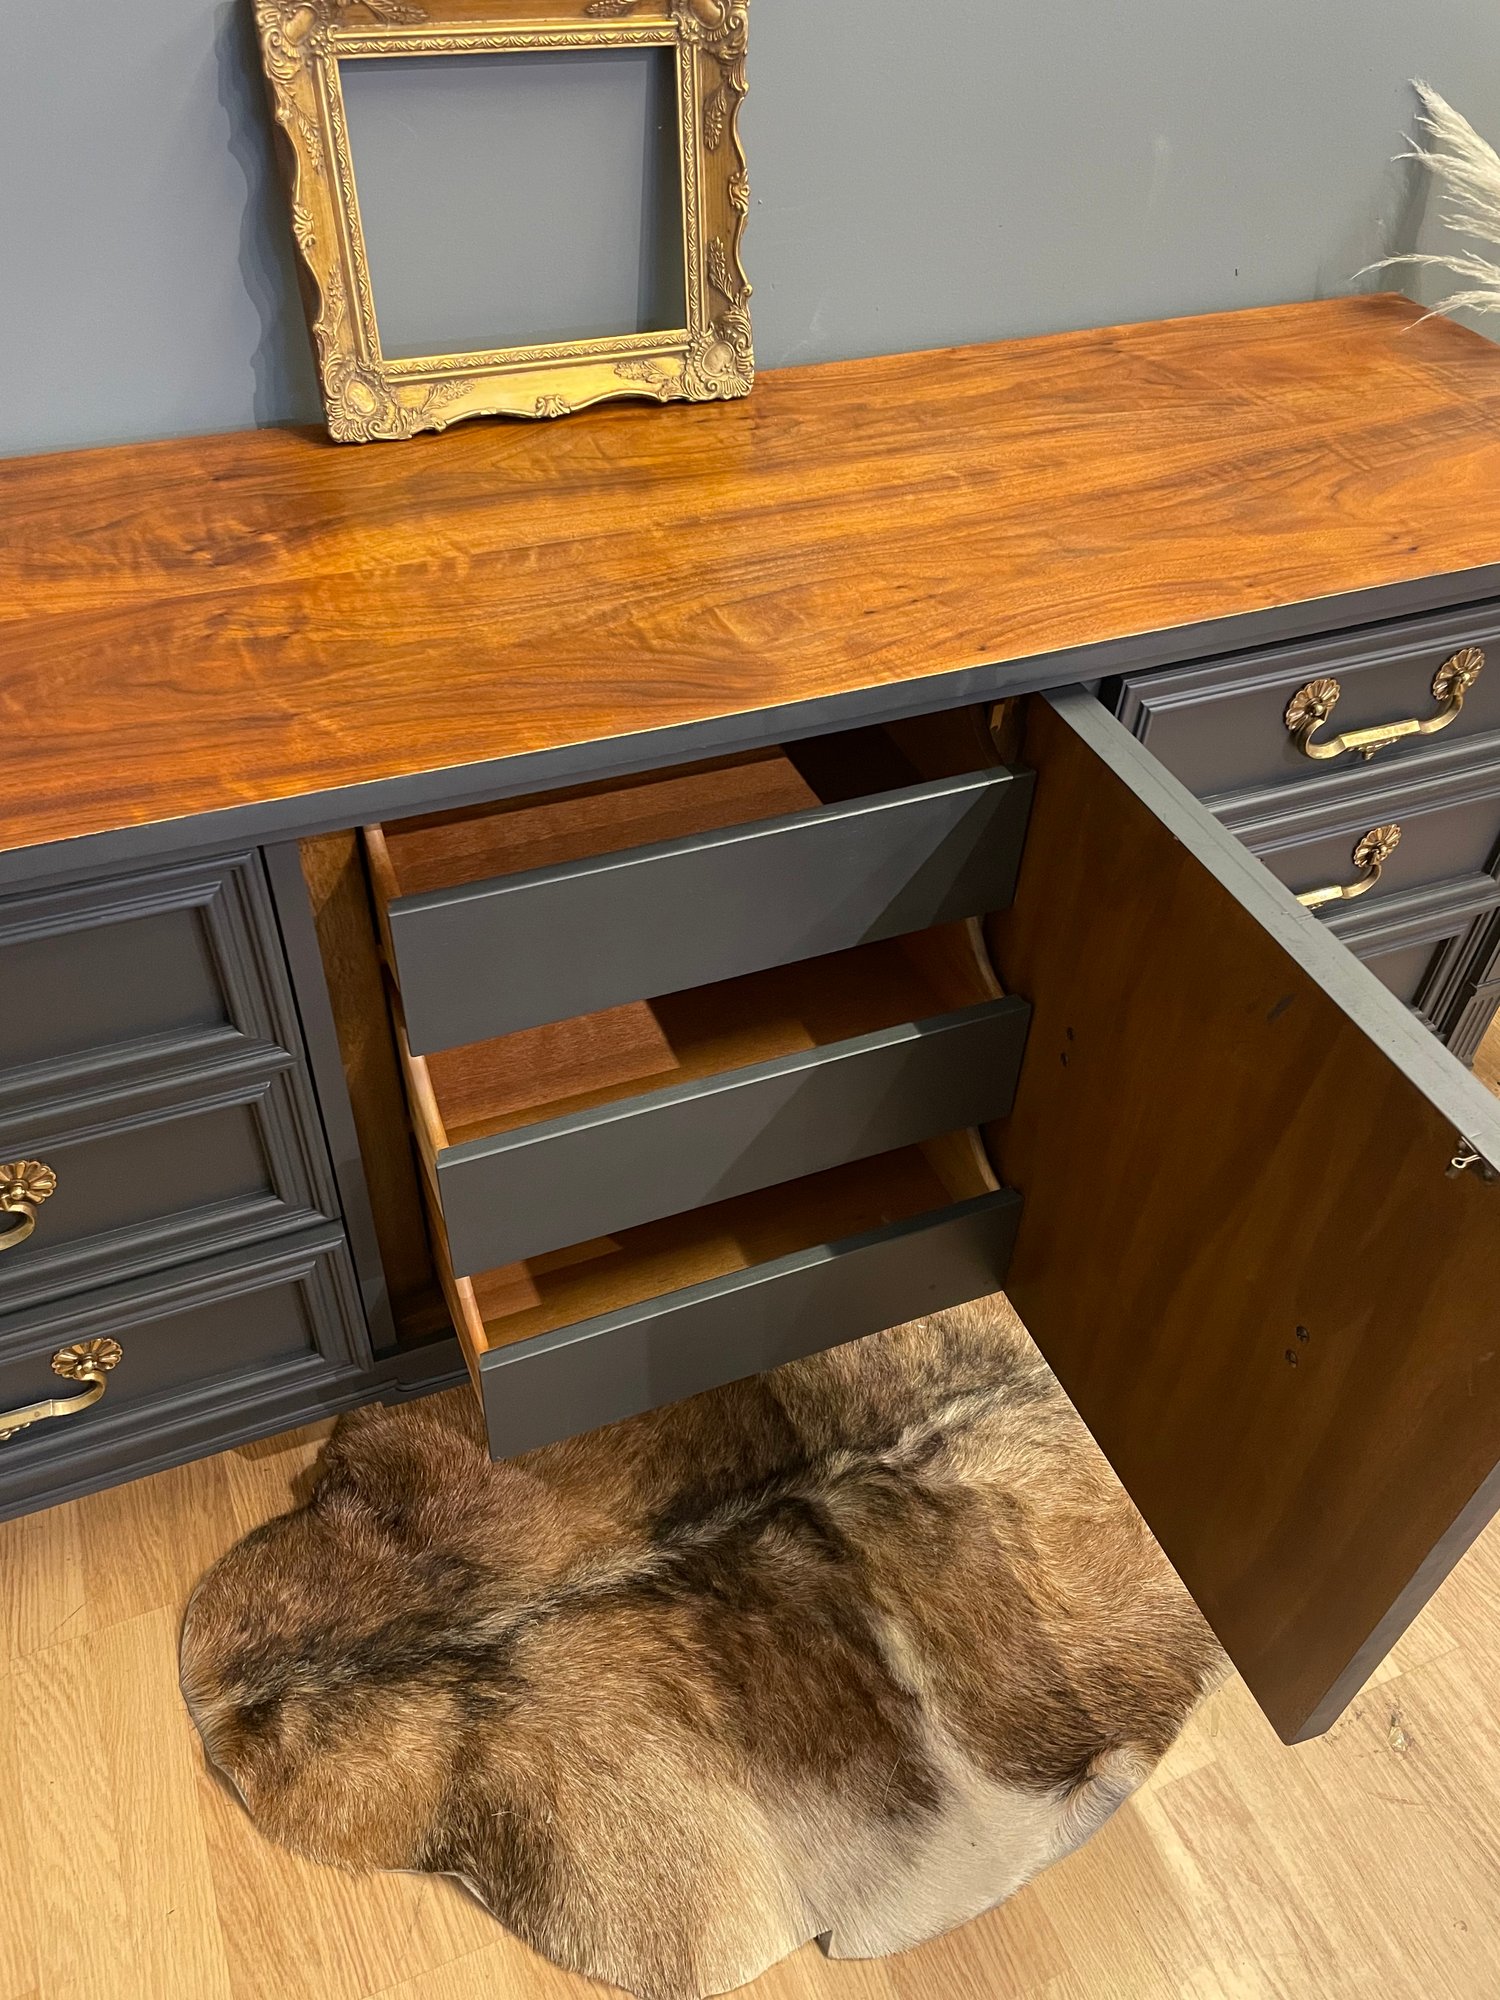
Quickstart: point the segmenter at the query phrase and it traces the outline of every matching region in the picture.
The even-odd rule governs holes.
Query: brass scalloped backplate
[[[1285,722],[1288,730],[1295,734],[1308,726],[1320,724],[1328,718],[1341,696],[1341,684],[1333,678],[1320,678],[1307,684],[1294,694],[1285,712]]]
[[[53,1355],[51,1365],[56,1374],[67,1379],[82,1380],[97,1374],[113,1370],[123,1358],[123,1350],[119,1342],[111,1338],[103,1337],[80,1342],[58,1351]]]

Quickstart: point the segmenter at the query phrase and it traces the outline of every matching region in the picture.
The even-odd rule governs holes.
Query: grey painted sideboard
[[[128,1356],[97,1407],[71,1422],[41,1424],[0,1448],[0,1511],[21,1511],[376,1397],[417,1393],[464,1378],[452,1338],[403,1343],[393,1324],[319,949],[294,842],[50,881],[0,898],[0,961],[11,993],[0,1076],[0,1158],[43,1160],[59,1178],[27,1244],[0,1261],[0,1403],[43,1393],[51,1352],[75,1341],[117,1337]],[[1439,1037],[1469,1059],[1500,1002],[1500,612],[1481,604],[1096,681],[1103,702],[1294,892],[1352,873],[1348,852],[1364,827],[1386,820],[1403,826],[1401,858],[1369,897],[1321,910],[1322,921]],[[763,910],[777,923],[759,961],[835,953],[856,942],[1006,905],[1031,793],[993,771],[927,785],[894,815],[884,794],[872,820],[896,821],[889,864],[869,864],[872,816],[839,803],[764,827],[754,822],[668,859],[669,897],[648,878],[633,912],[629,853],[553,888],[534,872],[491,907],[474,889],[401,898],[388,926],[420,1052],[615,1003],[644,986],[682,988],[743,968]],[[632,1221],[619,1196],[645,1134],[664,1190],[635,1220],[806,1174],[857,1151],[856,1126],[881,1150],[921,1135],[924,1117],[986,1125],[1005,1112],[1026,1030],[1020,1002],[993,1002],[864,1038],[835,1071],[815,1055],[664,1094],[651,1129],[604,1109],[497,1138],[466,1137],[439,1155],[435,1185],[459,1275],[535,1249],[536,1217],[548,1216],[554,1241],[579,1241]],[[1475,644],[1498,656],[1446,732],[1321,764],[1292,748],[1283,714],[1297,686],[1336,673],[1348,728],[1422,711],[1436,666]],[[533,1419],[495,1377],[498,1434],[515,1450],[610,1411],[596,1388]],[[685,903],[702,911],[682,966],[651,976],[653,914]],[[614,905],[626,951],[614,990],[605,952],[548,954],[548,936],[597,938]],[[964,865],[938,898],[902,844],[940,855],[962,828]],[[847,848],[849,883],[828,902],[826,856],[797,858],[823,821]],[[809,734],[794,753],[815,777],[840,737]],[[725,856],[743,848],[749,873],[738,903],[724,902]],[[764,1170],[754,1149],[790,1115],[796,1135]],[[806,898],[806,914],[772,892],[778,875]],[[743,1368],[777,1358],[750,1339]],[[533,1378],[545,1410],[555,1366]]]
[[[1500,519],[1494,352],[1387,299],[774,377],[734,409],[597,412],[551,430],[491,426],[385,453],[266,433],[9,467],[0,481],[0,610],[13,789],[0,808],[0,1508],[15,1512],[366,1401],[470,1381],[497,1458],[1004,1289],[1277,1729],[1291,1742],[1326,1729],[1500,1501],[1500,1105],[1462,1066],[1493,1006],[1500,894]]]

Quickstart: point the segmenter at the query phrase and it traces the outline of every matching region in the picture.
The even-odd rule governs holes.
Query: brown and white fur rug
[[[454,1874],[512,1931],[559,1964],[657,2000],[686,2000],[735,1988],[815,1936],[840,1958],[891,1954],[974,1917],[1083,1842],[1147,1774],[1223,1666],[1216,1644],[1002,1298],[894,1331],[507,1465],[491,1464],[469,1393],[344,1418],[330,1438],[310,1503],[252,1533],[205,1577],[187,1608],[181,1682],[211,1759],[234,1783],[264,1833],[310,1856],[356,1867]]]

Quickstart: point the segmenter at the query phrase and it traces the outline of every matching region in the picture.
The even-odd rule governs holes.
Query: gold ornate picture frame
[[[403,439],[478,415],[562,416],[590,404],[623,396],[706,401],[745,396],[755,379],[747,282],[740,254],[750,197],[738,116],[745,94],[749,0],[391,0],[254,0],[263,64],[289,167],[293,233],[311,285],[309,312],[329,430],[340,442]],[[388,359],[382,352],[351,153],[340,64],[389,58],[665,48],[674,52],[680,140],[686,327],[487,351]]]

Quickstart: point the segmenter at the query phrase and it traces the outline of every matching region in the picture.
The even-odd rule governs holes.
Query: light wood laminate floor
[[[549,2000],[578,2000],[602,1990],[555,1972],[513,1942],[456,1885],[404,1876],[361,1879],[301,1862],[264,1843],[228,1792],[208,1775],[176,1690],[175,1650],[182,1603],[200,1571],[252,1525],[289,1504],[293,1483],[316,1455],[317,1431],[275,1439],[0,1527],[5,1622],[0,1746],[0,2000]],[[1492,2000],[1500,1991],[1500,1523],[1473,1550],[1353,1708],[1324,1740],[1285,1751],[1236,1682],[1209,1703],[1151,1782],[1088,1847],[989,1917],[898,1961],[832,1967],[811,1947],[751,1989],[753,2000],[1401,2000]],[[1500,1089],[1500,1035],[1481,1058],[1481,1074]]]

